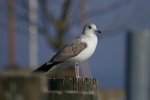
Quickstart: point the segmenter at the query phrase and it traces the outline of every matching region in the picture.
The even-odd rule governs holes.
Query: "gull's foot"
[[[80,77],[75,77],[78,78],[82,78]]]

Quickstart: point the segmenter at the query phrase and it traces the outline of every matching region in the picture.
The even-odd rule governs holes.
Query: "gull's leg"
[[[79,69],[78,64],[75,64],[75,70],[76,78],[79,78]]]
[[[75,63],[75,75],[77,79],[77,65]]]
[[[79,76],[79,68],[78,63],[76,67],[77,67],[77,78],[81,78]]]

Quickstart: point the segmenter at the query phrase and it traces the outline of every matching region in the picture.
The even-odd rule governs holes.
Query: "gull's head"
[[[84,26],[83,34],[86,33],[100,33],[102,32],[97,29],[95,24],[89,23]]]

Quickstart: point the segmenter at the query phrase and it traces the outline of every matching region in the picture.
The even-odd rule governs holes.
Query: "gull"
[[[64,46],[61,50],[56,53],[45,63],[40,67],[38,68],[34,71],[32,72],[45,72],[46,76],[48,74],[60,66],[67,65],[73,65],[75,66],[75,70],[76,78],[79,78],[79,69],[78,64],[88,59],[94,52],[96,48],[98,39],[97,38],[96,34],[94,33],[101,33],[101,31],[97,30],[96,25],[91,23],[89,23],[85,25],[83,31],[81,35],[80,35],[69,43]]]

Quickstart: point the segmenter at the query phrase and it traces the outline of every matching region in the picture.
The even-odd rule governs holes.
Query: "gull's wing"
[[[87,44],[82,42],[78,41],[76,39],[74,40],[68,44],[63,47],[60,51],[53,55],[51,59],[49,61],[45,63],[40,67],[34,71],[32,72],[45,72],[49,71],[52,67],[62,62],[66,61],[71,58],[76,56],[81,52],[87,47]]]
[[[51,63],[62,62],[66,61],[71,58],[76,56],[87,47],[87,44],[80,41],[80,38],[77,38],[75,39],[71,42],[63,47],[60,51],[55,54],[47,63]]]

